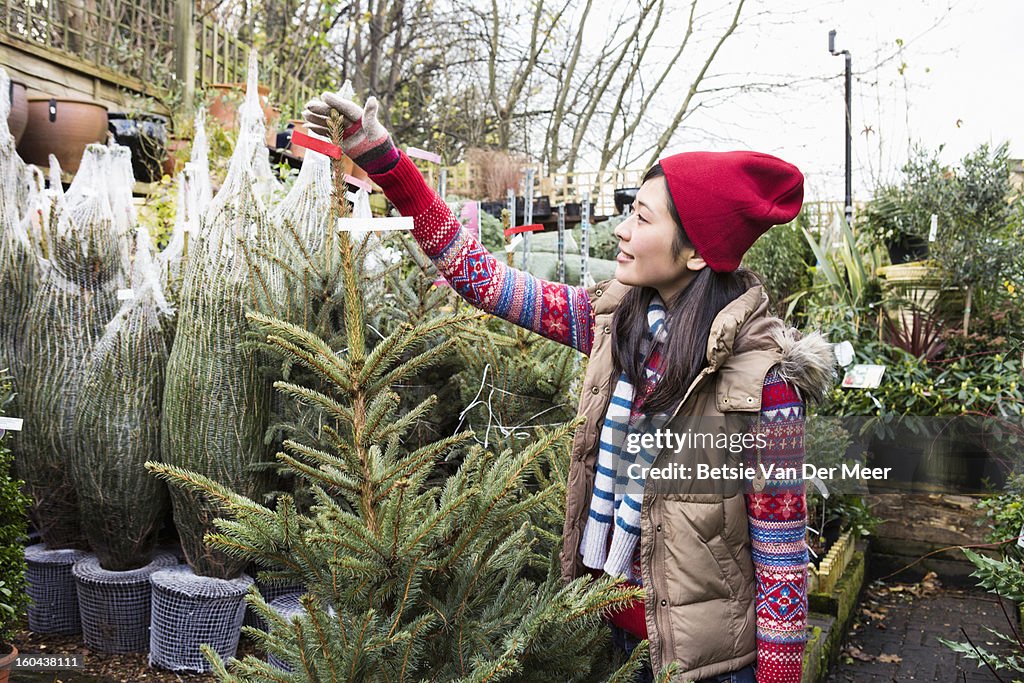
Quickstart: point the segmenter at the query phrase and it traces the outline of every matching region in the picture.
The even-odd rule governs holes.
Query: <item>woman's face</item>
[[[684,247],[677,257],[673,257],[673,247],[678,228],[670,212],[668,187],[664,177],[658,177],[645,182],[638,192],[631,215],[614,229],[614,234],[620,239],[615,278],[624,284],[636,286],[647,286],[657,289],[662,299],[667,302],[676,294],[686,287],[700,269],[706,265],[692,247]]]

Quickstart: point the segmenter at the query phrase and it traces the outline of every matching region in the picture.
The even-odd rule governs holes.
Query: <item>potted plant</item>
[[[17,655],[17,650],[11,642],[11,638],[26,610],[28,601],[25,584],[26,565],[21,543],[27,534],[27,517],[28,499],[21,491],[22,483],[11,476],[13,457],[6,444],[8,437],[4,437],[4,431],[0,428],[0,683],[6,683],[9,675],[8,669]],[[4,407],[10,402],[12,395],[10,379],[0,373],[0,415],[4,414]]]
[[[25,162],[47,167],[49,154],[55,154],[63,171],[71,173],[77,172],[87,145],[93,143],[107,143],[107,107],[95,102],[63,98],[29,97],[28,102],[28,119],[24,134],[17,148]]]
[[[108,117],[108,129],[117,143],[131,149],[133,175],[137,182],[150,183],[160,180],[163,173],[163,161],[167,152],[169,118],[161,115],[147,112],[109,112]]]
[[[209,116],[219,121],[225,130],[236,131],[239,124],[239,108],[245,99],[246,83],[242,82],[235,83],[215,83],[208,86]],[[281,114],[281,110],[269,104],[270,87],[263,85],[258,85],[259,101],[262,109],[267,130],[265,136],[265,142],[267,146],[274,147],[276,143],[276,124]]]
[[[886,186],[876,190],[875,197],[868,205],[866,212],[866,230],[875,240],[887,248],[892,265],[916,262],[927,258],[929,251],[926,237],[930,224],[930,215],[924,215],[925,210],[917,205],[919,198],[905,188],[894,186]]]
[[[9,83],[9,92],[10,108],[8,116],[8,123],[9,129],[15,140],[16,146],[21,140],[28,122],[28,110],[27,87],[24,83],[12,80]]]

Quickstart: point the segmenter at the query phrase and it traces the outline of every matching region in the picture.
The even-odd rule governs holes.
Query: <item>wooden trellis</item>
[[[0,61],[16,80],[25,81],[31,91],[58,97],[88,98],[115,109],[127,105],[126,91],[152,96],[167,113],[165,103],[180,98],[188,102],[197,90],[214,83],[245,82],[249,46],[207,18],[197,22],[192,13],[192,0],[0,0]],[[271,87],[270,101],[293,116],[314,93],[268,60],[261,60],[261,82]]]

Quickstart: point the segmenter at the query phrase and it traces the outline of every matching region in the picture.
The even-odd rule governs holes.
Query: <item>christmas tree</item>
[[[329,343],[300,325],[253,312],[248,316],[287,365],[301,369],[313,382],[277,381],[274,387],[291,402],[312,408],[317,416],[316,430],[303,429],[304,438],[286,440],[277,459],[306,483],[314,503],[300,508],[290,494],[279,495],[272,509],[209,478],[176,466],[152,463],[146,466],[178,487],[209,499],[224,512],[204,540],[215,550],[262,567],[261,581],[304,585],[301,614],[284,620],[254,591],[248,599],[270,626],[267,632],[246,628],[260,647],[292,670],[288,672],[252,656],[226,664],[207,647],[206,653],[221,681],[551,681],[630,680],[646,651],[642,646],[619,670],[610,657],[607,630],[601,623],[602,614],[639,596],[639,589],[623,589],[608,578],[561,583],[557,563],[565,482],[549,475],[552,460],[566,457],[574,422],[539,432],[529,443],[497,452],[472,443],[473,433],[464,431],[419,445],[406,437],[432,411],[437,399],[431,396],[406,409],[395,387],[415,381],[421,372],[448,357],[474,313],[435,314],[415,323],[404,322],[386,336],[368,333],[363,302],[367,284],[358,271],[352,239],[344,231],[338,235],[344,306],[341,345]],[[450,476],[437,477],[438,468],[448,459],[462,461]],[[344,212],[343,198],[336,196],[331,211],[336,217]],[[335,188],[342,181],[335,164]]]

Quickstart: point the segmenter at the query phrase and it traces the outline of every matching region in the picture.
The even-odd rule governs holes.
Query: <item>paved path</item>
[[[919,584],[874,583],[866,586],[839,662],[829,673],[826,683],[864,683],[916,681],[933,681],[945,683],[996,683],[996,679],[988,669],[962,657],[944,646],[937,638],[966,642],[959,629],[961,625],[975,644],[999,652],[998,640],[983,627],[987,626],[1004,633],[1011,632],[1006,619],[994,595],[983,591],[946,588],[933,578],[927,577]],[[1012,603],[1003,601],[1015,629],[1019,628]],[[1004,670],[998,672],[1005,682],[1021,677]]]

